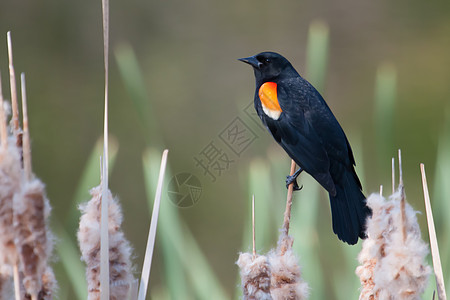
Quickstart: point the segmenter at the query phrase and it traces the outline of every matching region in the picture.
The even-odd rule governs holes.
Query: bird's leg
[[[303,170],[300,166],[299,169],[292,175],[288,175],[286,178],[286,187],[287,189],[292,182],[294,185],[294,191],[300,190],[304,187],[303,186],[299,187],[297,182],[297,178]]]

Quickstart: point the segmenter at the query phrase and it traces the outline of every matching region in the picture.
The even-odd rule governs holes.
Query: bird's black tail
[[[330,195],[330,202],[331,206],[333,230],[339,239],[351,245],[356,244],[358,240],[358,237],[365,238],[365,230],[366,220],[369,215],[371,215],[371,210],[366,204],[365,196],[363,194],[361,190],[359,180],[353,170],[352,171],[346,170],[340,179],[336,184],[336,195],[334,196]]]

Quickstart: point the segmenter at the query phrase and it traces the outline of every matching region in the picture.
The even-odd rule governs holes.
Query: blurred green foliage
[[[111,3],[111,43],[116,55],[111,61],[110,90],[110,130],[121,145],[110,182],[111,191],[120,197],[124,212],[124,229],[136,250],[136,266],[142,263],[150,215],[146,202],[149,182],[148,165],[143,172],[141,156],[148,146],[156,147],[156,154],[169,147],[172,175],[184,171],[194,174],[201,180],[203,190],[199,203],[186,210],[162,205],[160,217],[175,219],[168,228],[159,229],[150,287],[153,299],[198,299],[202,287],[192,276],[206,277],[222,298],[236,293],[237,271],[236,260],[239,251],[249,251],[250,194],[257,195],[257,240],[257,250],[266,251],[275,245],[277,229],[281,224],[285,196],[284,177],[289,169],[289,160],[265,131],[246,114],[246,108],[253,99],[253,76],[248,68],[235,60],[267,49],[277,51],[289,58],[298,71],[317,86],[347,133],[357,159],[357,170],[367,194],[378,191],[380,183],[390,190],[390,157],[396,155],[396,149],[402,148],[405,186],[409,201],[417,211],[424,211],[420,181],[419,162],[427,165],[432,200],[445,275],[449,283],[450,223],[447,218],[450,145],[449,97],[450,3],[442,0],[429,5],[422,1],[284,1],[277,2],[243,1],[171,1],[147,2],[132,1]],[[79,281],[80,265],[63,265],[76,262],[75,236],[76,204],[69,205],[73,198],[88,200],[87,187],[82,194],[77,187],[79,182],[88,182],[83,172],[87,161],[96,168],[89,154],[102,131],[103,113],[103,64],[100,3],[85,2],[21,1],[6,0],[0,3],[0,32],[12,31],[16,73],[26,72],[34,171],[47,185],[47,192],[53,206],[52,219],[63,253],[56,263],[61,299],[73,299],[74,291],[83,288]],[[357,294],[358,280],[354,274],[355,256],[359,248],[342,245],[332,233],[328,200],[319,186],[308,177],[302,175],[304,190],[295,196],[292,231],[306,279],[312,287],[312,299],[345,299],[347,288]],[[257,134],[257,138],[242,154],[231,156],[234,161],[214,182],[192,160],[212,141],[224,151],[231,152],[218,136],[237,115]],[[0,49],[0,71],[7,75],[6,42]],[[426,241],[425,215],[418,215]],[[3,81],[3,92],[8,96],[9,86]],[[184,249],[172,247],[183,240]],[[165,208],[173,215],[163,214]],[[394,69],[380,67],[387,64]]]

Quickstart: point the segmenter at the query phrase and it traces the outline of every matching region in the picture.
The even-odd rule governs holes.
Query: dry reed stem
[[[23,145],[22,144],[24,172],[27,181],[31,180],[32,176],[31,157],[31,152],[30,139],[28,122],[27,101],[26,91],[25,74],[21,72],[21,85],[22,103],[23,125],[23,135],[22,139]]]
[[[8,143],[8,137],[6,119],[6,114],[4,108],[4,99],[3,95],[2,86],[1,73],[0,76],[0,138],[1,144],[3,151],[5,151],[7,147]]]
[[[8,56],[9,62],[10,84],[11,93],[12,117],[11,121],[13,132],[16,138],[19,131],[20,131],[19,126],[19,112],[17,94],[17,89],[16,85],[15,72],[13,62],[13,56],[11,36],[11,32],[8,30],[7,35]]]
[[[101,236],[100,259],[100,288],[101,292],[100,299],[105,300],[110,300],[110,295],[109,278],[110,274],[108,252],[109,254],[110,244],[109,237],[107,228],[109,228],[108,221],[109,223],[108,217],[109,197],[107,193],[109,193],[108,174],[108,164],[109,160],[108,155],[108,119],[109,85],[109,0],[102,0],[102,13],[104,56],[105,85],[104,86],[104,145],[103,160],[102,189],[101,218]]]
[[[168,151],[166,148],[163,153],[161,163],[154,202],[150,227],[148,237],[145,256],[142,270],[141,275],[141,279],[139,289],[138,300],[145,300],[147,292],[148,284],[150,276],[151,266],[153,253],[155,244],[157,225],[158,220],[159,216],[159,209],[160,207],[162,190],[167,163]]]
[[[21,295],[22,291],[21,290],[21,282],[20,280],[21,278],[19,270],[18,262],[16,262],[13,267],[13,271],[14,275],[13,274],[14,280],[14,287],[15,299],[17,300],[21,300],[22,296]]]
[[[433,263],[437,289],[438,295],[439,300],[445,300],[447,299],[446,295],[444,279],[442,270],[437,239],[431,205],[428,189],[427,181],[425,171],[425,167],[422,162],[420,165],[424,195],[425,204],[427,220],[430,242]]]
[[[402,232],[403,238],[403,242],[406,242],[406,238],[407,232],[406,233],[407,228],[406,211],[405,204],[406,206],[406,200],[405,191],[403,183],[402,159],[401,154],[401,149],[398,149],[399,172],[399,188],[401,192],[401,198],[400,203],[401,207],[400,207],[402,223],[403,225]]]
[[[391,169],[392,173],[392,194],[396,193],[395,192],[395,160],[396,159],[392,158],[392,164],[391,162],[392,171]]]
[[[100,269],[100,254],[101,232],[100,234],[101,219],[102,185],[94,188],[90,191],[92,199],[88,202],[79,206],[82,213],[79,226],[78,236],[79,244],[82,255],[82,259],[86,264],[86,275],[88,286],[88,300],[99,300],[101,296]],[[132,268],[130,259],[132,250],[130,245],[120,228],[123,218],[120,206],[117,199],[113,198],[109,189],[107,193],[109,199],[108,216],[109,220],[108,225],[109,240],[110,240],[108,255],[109,271],[108,286],[110,290],[110,299],[115,300],[119,300],[126,299],[131,285],[134,279],[132,275]]]

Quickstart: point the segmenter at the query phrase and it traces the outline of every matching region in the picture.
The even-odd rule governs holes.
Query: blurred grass
[[[395,67],[389,63],[383,63],[378,68],[376,73],[375,92],[375,120],[376,140],[377,160],[378,164],[385,164],[391,157],[395,157],[396,149],[399,145],[394,144],[394,126],[395,106],[397,83]]]
[[[149,99],[139,64],[134,51],[129,44],[124,43],[118,46],[115,50],[115,56],[119,69],[122,80],[131,99],[134,105],[140,121],[143,127],[144,136],[143,136],[148,145],[152,145],[154,147],[160,147],[162,144],[162,139],[159,128],[159,124],[157,120],[157,116],[152,107],[152,103]]]
[[[446,112],[446,119],[440,136],[437,153],[436,168],[434,191],[431,202],[438,238],[439,247],[441,256],[441,261],[444,274],[444,279],[448,286],[450,279],[450,258],[448,254],[450,251],[450,218],[447,216],[450,211],[450,203],[449,199],[450,195],[450,186],[449,182],[450,176],[450,105]]]
[[[315,87],[319,92],[323,92],[326,78],[326,71],[328,62],[329,40],[329,27],[324,21],[316,20],[311,23],[309,29],[307,43],[306,47],[307,51],[306,56],[306,73],[308,76],[308,81],[315,86]]]

